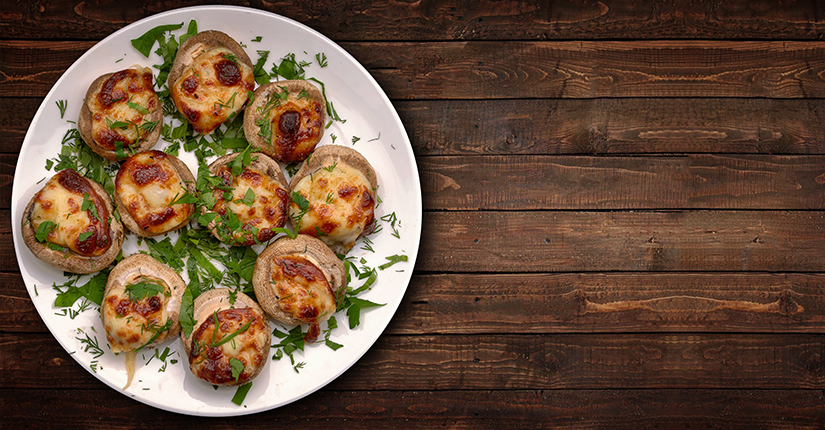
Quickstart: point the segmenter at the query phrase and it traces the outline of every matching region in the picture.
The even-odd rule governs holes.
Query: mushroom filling
[[[305,199],[308,205],[303,208],[293,200],[290,206],[290,216],[299,227],[299,233],[315,236],[330,246],[340,244],[349,251],[360,236],[370,232],[374,223],[374,210],[376,201],[371,192],[369,182],[362,172],[342,162],[338,162],[317,170],[310,175],[301,178],[293,189]]]
[[[208,382],[216,384],[240,383],[250,378],[259,366],[263,366],[265,357],[264,351],[269,347],[267,340],[268,321],[251,308],[232,308],[215,311],[207,315],[192,334],[193,345],[189,354],[190,367],[195,375]]]
[[[58,247],[67,248],[76,254],[86,257],[95,257],[104,254],[112,244],[110,236],[109,220],[110,214],[101,196],[99,196],[88,180],[72,170],[63,170],[51,178],[37,195],[30,214],[31,225],[36,233],[36,239],[41,242],[47,242]]]
[[[172,322],[169,318],[165,308],[166,303],[171,294],[169,286],[161,279],[136,274],[127,284],[112,288],[104,299],[101,306],[101,312],[108,341],[114,353],[134,350],[150,344],[164,340]]]
[[[325,275],[317,266],[305,258],[293,255],[274,257],[272,261],[271,283],[278,298],[279,307],[285,312],[289,313],[295,318],[306,323],[314,323],[326,320],[336,311],[336,305],[335,296]]]

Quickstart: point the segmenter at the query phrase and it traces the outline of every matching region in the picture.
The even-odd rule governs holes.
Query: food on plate
[[[66,169],[59,172],[49,179],[41,190],[32,197],[23,213],[22,232],[24,241],[36,257],[57,268],[67,272],[82,274],[97,272],[111,264],[118,255],[124,240],[124,232],[122,224],[113,216],[114,209],[110,198],[103,187],[70,169]]]
[[[276,235],[274,229],[285,226],[289,197],[287,190],[287,181],[278,164],[266,155],[258,153],[251,157],[250,163],[246,167],[238,157],[249,156],[248,153],[236,153],[221,157],[208,166],[211,174],[222,179],[222,188],[215,188],[212,193],[215,203],[210,211],[219,215],[207,225],[214,236],[228,245],[249,245],[267,241]],[[208,213],[207,209],[204,205],[201,212]]]
[[[158,141],[163,123],[162,106],[153,87],[153,77],[151,69],[134,65],[132,68],[102,75],[93,81],[86,94],[85,101],[81,108],[78,123],[78,129],[82,138],[91,149],[105,159],[115,160],[130,152],[137,152],[151,149]]]
[[[255,88],[252,61],[241,46],[233,39],[221,31],[202,31],[186,40],[179,48],[168,77],[170,92],[177,108],[193,127],[196,132],[202,134],[209,134],[226,121],[241,111],[247,100],[249,92]]]
[[[327,320],[335,313],[346,287],[346,273],[344,264],[323,242],[311,236],[299,235],[294,239],[284,236],[274,242],[259,255],[255,265],[252,282],[256,296],[265,312],[276,320],[289,324],[310,324],[310,330],[306,337],[308,341],[314,340],[320,332],[319,323]]]
[[[189,361],[190,369],[195,376],[213,385],[242,385],[248,383],[260,373],[267,361],[271,340],[269,320],[258,304],[242,292],[232,292],[225,288],[217,288],[201,294],[194,300],[194,329],[189,336],[183,336],[183,344]]]
[[[374,212],[376,201],[374,195],[378,186],[376,174],[369,162],[357,151],[343,146],[329,145],[319,147],[291,179],[290,186],[291,202],[289,208],[290,219],[296,232],[316,236],[330,247],[338,254],[346,254],[354,245],[358,238],[372,232],[375,222]]]
[[[175,156],[156,150],[151,150],[135,154],[127,159],[118,170],[115,182],[115,202],[124,225],[131,231],[140,236],[148,237],[163,234],[180,228],[187,224],[195,210],[194,204],[188,203],[170,204],[179,200],[188,193],[195,193],[195,179],[188,167]]]
[[[148,255],[138,253],[125,258],[116,265],[109,274],[101,306],[101,318],[111,350],[115,353],[126,352],[145,347],[151,347],[177,335],[180,331],[179,312],[181,301],[186,285],[180,275],[169,267]]]
[[[302,161],[313,151],[323,135],[327,119],[326,102],[320,90],[307,80],[289,80],[264,84],[255,91],[254,100],[247,109],[244,119],[244,133],[250,144],[275,159],[286,164]]]

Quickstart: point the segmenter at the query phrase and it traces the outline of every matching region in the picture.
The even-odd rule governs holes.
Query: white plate
[[[410,142],[397,114],[386,95],[362,66],[339,46],[314,30],[281,16],[248,8],[221,6],[205,6],[174,10],[144,19],[119,30],[90,49],[65,72],[46,97],[35,116],[25,138],[16,169],[12,198],[14,244],[21,272],[35,307],[58,342],[87,370],[114,389],[141,402],[166,410],[192,415],[221,416],[243,415],[275,408],[297,400],[328,384],[355,363],[373,344],[388,324],[402,299],[411,276],[419,246],[422,213],[420,182]],[[56,294],[51,285],[66,282],[62,272],[38,260],[23,243],[20,230],[23,210],[30,199],[42,186],[41,180],[55,174],[45,169],[45,159],[57,157],[64,133],[74,126],[66,120],[76,121],[87,86],[98,76],[137,64],[150,66],[163,63],[155,53],[147,60],[129,42],[159,25],[184,23],[183,28],[172,33],[182,35],[192,19],[197,21],[199,30],[221,30],[244,44],[254,62],[257,58],[256,50],[270,50],[266,69],[289,53],[314,64],[306,68],[306,77],[313,76],[325,83],[328,97],[345,123],[336,122],[327,130],[321,144],[331,144],[331,133],[337,136],[336,144],[348,145],[362,153],[376,169],[380,186],[378,194],[382,201],[376,211],[377,217],[395,212],[400,222],[400,239],[393,236],[389,225],[373,237],[375,253],[361,249],[360,241],[349,254],[366,258],[372,267],[385,263],[387,255],[406,254],[410,260],[379,272],[377,283],[360,297],[387,305],[362,311],[361,326],[351,330],[346,325],[346,315],[337,315],[339,326],[330,339],[345,346],[335,352],[320,342],[295,353],[297,360],[307,363],[299,373],[294,372],[288,358],[277,361],[269,360],[261,375],[255,379],[242,407],[232,404],[235,388],[214,388],[191,375],[180,340],[167,341],[157,349],[170,347],[175,364],[169,363],[163,373],[158,358],[146,364],[153,353],[152,349],[138,354],[135,380],[125,392],[126,373],[123,355],[115,356],[108,349],[97,311],[92,308],[71,319],[53,306]],[[105,354],[95,360],[78,339],[78,329],[97,339]],[[133,235],[128,235],[124,254],[136,252],[138,248]],[[315,62],[315,53],[325,53],[329,66],[321,69]],[[197,173],[195,158],[181,150],[181,158]],[[65,117],[61,119],[56,103],[59,99],[69,102]],[[165,148],[168,144],[162,141],[155,148]],[[355,144],[350,143],[355,136],[361,139]],[[251,42],[258,36],[262,36],[261,42]]]

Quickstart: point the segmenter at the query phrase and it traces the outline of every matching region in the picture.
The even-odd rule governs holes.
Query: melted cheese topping
[[[107,251],[111,244],[108,221],[109,213],[102,199],[95,191],[87,180],[72,170],[64,170],[53,176],[36,196],[30,217],[33,229],[36,233],[43,222],[50,221],[56,225],[46,237],[46,241],[68,249],[79,255],[90,257],[101,255]],[[84,201],[88,201],[86,210],[82,210]]]
[[[230,232],[228,228],[219,226],[218,230],[221,237],[227,236],[225,242],[235,245],[250,245],[256,243],[252,233],[257,231],[258,242],[264,242],[274,237],[276,233],[271,229],[283,227],[286,220],[286,208],[288,200],[288,193],[279,183],[264,173],[247,167],[237,177],[233,177],[229,166],[221,166],[216,173],[223,181],[224,186],[233,188],[230,202],[224,199],[224,191],[216,189],[213,193],[216,199],[216,203],[212,210],[222,216],[226,215],[227,211],[234,213],[243,226]],[[247,194],[251,189],[254,196],[252,201],[247,200]]]
[[[157,333],[167,324],[168,316],[166,309],[166,303],[171,293],[169,286],[161,279],[153,277],[145,277],[137,273],[127,285],[132,285],[142,282],[151,282],[163,286],[166,294],[157,294],[135,301],[131,301],[126,284],[110,289],[109,293],[103,300],[101,307],[101,314],[106,335],[112,352],[116,353],[134,350],[146,344],[158,333],[154,342],[159,343],[166,339],[168,330]]]
[[[226,48],[216,48],[200,54],[171,87],[171,95],[179,111],[189,120],[196,132],[203,134],[209,134],[234,114],[240,111],[248,99],[248,92],[254,89],[255,83],[252,67],[238,60],[236,55]]]
[[[193,346],[189,355],[190,368],[195,375],[208,382],[215,384],[236,383],[236,378],[232,376],[232,367],[230,361],[233,358],[240,360],[244,368],[237,380],[238,384],[250,378],[257,368],[265,364],[265,358],[264,354],[268,347],[267,340],[268,320],[250,308],[217,310],[218,328],[216,334],[214,314],[210,314],[194,331],[192,336]],[[223,344],[217,345],[221,340],[243,328],[250,321],[248,328]]]
[[[289,255],[272,258],[272,269],[271,282],[279,299],[279,306],[284,312],[291,313],[293,317],[307,323],[317,323],[327,320],[335,312],[337,307],[334,293],[324,273],[311,261],[298,255]]]
[[[373,225],[375,201],[371,193],[370,183],[361,171],[340,162],[335,165],[324,167],[301,179],[293,189],[310,202],[307,212],[301,217],[299,233],[315,236],[330,246],[341,245],[347,250],[351,249],[357,239]],[[301,214],[301,208],[292,200],[289,210],[293,221]]]
[[[285,101],[280,98],[278,93],[271,93],[266,103],[258,109],[257,113],[263,117],[257,124],[261,129],[259,134],[266,145],[263,149],[280,161],[286,163],[304,160],[312,152],[319,141],[325,125],[321,103],[301,93],[288,93]]]
[[[121,142],[125,148],[142,139],[153,130],[156,125],[150,122],[146,122],[144,118],[161,108],[158,97],[153,88],[153,77],[150,69],[137,66],[135,68],[123,70],[115,73],[85,102],[90,111],[92,119],[92,135],[95,142],[101,146],[114,151],[116,142]]]
[[[131,216],[144,231],[153,235],[161,234],[172,230],[188,220],[195,208],[190,204],[177,204],[169,206],[171,202],[175,201],[186,193],[186,188],[180,176],[166,154],[160,151],[145,151],[130,157],[121,167],[117,174],[115,191],[118,195],[121,203]]]

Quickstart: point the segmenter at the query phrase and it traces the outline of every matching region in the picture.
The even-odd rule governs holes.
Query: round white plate
[[[211,416],[243,415],[275,408],[297,400],[328,384],[355,363],[379,337],[395,313],[409,283],[419,246],[422,216],[420,183],[411,145],[400,119],[386,95],[362,66],[340,47],[319,33],[299,23],[268,12],[238,7],[205,6],[173,10],[138,21],[114,33],[93,47],[76,61],[57,82],[38,109],[25,138],[16,169],[12,198],[14,244],[21,272],[31,298],[44,322],[58,341],[81,365],[102,381],[123,394],[155,407],[184,414]],[[180,340],[166,341],[157,350],[171,349],[165,367],[150,349],[138,353],[135,379],[127,390],[121,390],[126,383],[125,356],[115,356],[109,349],[95,306],[71,318],[64,310],[53,305],[56,294],[51,285],[66,282],[63,273],[35,258],[22,241],[21,222],[26,204],[42,186],[42,180],[56,173],[45,169],[46,159],[57,157],[64,132],[75,126],[67,121],[76,121],[87,87],[97,76],[139,64],[146,66],[161,64],[162,60],[154,53],[147,59],[131,46],[131,41],[156,26],[182,23],[184,27],[172,33],[178,36],[185,32],[191,20],[196,20],[200,31],[210,29],[223,31],[244,45],[251,58],[256,62],[258,50],[270,50],[266,71],[288,53],[313,64],[306,68],[306,77],[314,77],[325,83],[328,97],[345,123],[335,122],[326,132],[321,144],[332,144],[331,135],[338,136],[334,144],[350,146],[362,153],[377,170],[381,202],[376,210],[376,218],[396,213],[400,238],[393,236],[389,225],[382,221],[383,230],[372,236],[374,252],[363,249],[360,241],[348,255],[366,259],[369,266],[375,267],[387,262],[387,255],[407,255],[409,260],[379,271],[376,284],[358,297],[386,305],[362,311],[361,325],[352,330],[348,328],[346,315],[336,314],[339,327],[332,332],[331,340],[344,345],[336,352],[319,342],[295,353],[296,362],[305,362],[297,373],[286,356],[279,361],[269,360],[240,407],[231,403],[236,388],[215,388],[191,375]],[[87,336],[96,339],[105,354],[95,359],[81,341]],[[133,235],[127,235],[124,256],[140,250]],[[196,158],[180,149],[181,159],[197,172]],[[319,52],[326,55],[328,66],[321,69],[314,58]],[[56,103],[61,100],[67,101],[68,107],[62,120]],[[154,148],[163,149],[169,144],[162,141]],[[356,287],[363,283],[353,277],[352,285]]]

